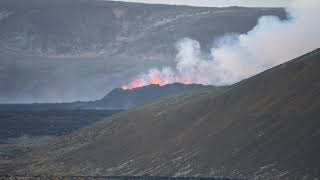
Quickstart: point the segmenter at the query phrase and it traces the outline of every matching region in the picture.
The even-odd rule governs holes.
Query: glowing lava
[[[127,86],[122,86],[121,89],[124,90],[129,90],[129,87]]]
[[[139,80],[135,80],[130,83],[127,85],[120,87],[124,90],[126,90],[138,88],[144,86],[145,86],[145,82],[143,80],[137,79]]]
[[[185,84],[190,85],[188,84],[193,84],[193,80],[190,78],[188,78],[182,81],[184,82],[181,83]]]
[[[161,75],[157,75],[150,80],[151,83],[149,84],[152,84],[162,86],[166,85],[167,83],[164,82],[166,81],[159,76]]]
[[[192,78],[187,78],[183,80],[175,82],[172,82],[162,78],[161,77],[160,75],[156,75],[151,78],[147,79],[137,79],[133,81],[127,85],[122,86],[121,89],[124,90],[129,90],[138,88],[149,85],[151,84],[160,86],[164,86],[171,83],[176,83],[189,84],[193,84],[193,82]]]
[[[169,83],[159,75],[155,75],[147,79],[137,79],[133,81],[127,85],[120,87],[124,90],[134,89],[137,88],[148,85],[152,84],[156,85],[163,86]]]

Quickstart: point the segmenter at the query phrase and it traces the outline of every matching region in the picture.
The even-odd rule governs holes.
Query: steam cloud
[[[224,36],[215,42],[210,55],[205,55],[201,52],[201,48],[199,42],[186,38],[177,43],[176,47],[178,51],[176,58],[176,68],[165,67],[161,69],[150,69],[147,73],[138,75],[136,79],[122,89],[134,88],[150,84],[157,84],[161,85],[178,82],[187,84],[192,83],[218,85],[228,85],[249,77],[299,56],[320,47],[320,23],[318,23],[316,18],[320,16],[320,0],[295,0],[286,9],[289,15],[288,20],[282,21],[277,17],[269,16],[260,18],[257,25],[249,33],[237,35],[237,34]]]

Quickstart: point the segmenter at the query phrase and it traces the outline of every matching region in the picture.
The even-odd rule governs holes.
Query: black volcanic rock
[[[67,175],[144,175],[142,174],[177,176],[222,176],[270,180],[315,179],[320,176],[320,142],[320,71],[320,48],[318,50],[276,67],[236,84],[219,94],[208,91],[183,95],[178,97],[162,99],[161,101],[122,113],[90,126],[68,136],[62,138],[52,146],[46,146],[38,149],[17,161],[22,164],[16,167],[15,173],[21,173],[25,172],[37,174],[41,173]]]
[[[68,134],[73,131],[89,125],[100,120],[119,112],[119,110],[52,110],[39,110],[31,109],[23,110],[19,109],[15,110],[2,110],[1,108],[0,115],[0,145],[1,141],[10,138],[16,138],[26,136],[40,137],[43,136],[59,136],[63,135]],[[1,161],[0,166],[1,168]],[[1,149],[0,152],[1,155]],[[1,169],[0,172],[1,175]]]

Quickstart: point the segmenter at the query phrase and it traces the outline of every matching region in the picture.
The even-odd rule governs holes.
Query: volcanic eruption
[[[131,82],[122,89],[130,89],[153,84],[163,85],[173,83],[182,83],[189,84],[194,83],[198,84],[219,86],[232,84],[247,78],[306,53],[319,47],[320,38],[320,24],[313,21],[314,17],[320,16],[318,9],[319,5],[319,0],[313,0],[299,1],[297,0],[292,2],[291,6],[287,7],[288,19],[282,20],[274,16],[265,16],[259,19],[258,24],[252,30],[245,34],[228,34],[221,38],[215,41],[210,54],[203,52],[199,42],[189,38],[185,38],[176,43],[176,48],[178,52],[175,59],[176,67],[165,67],[158,69],[151,69],[147,72],[139,75]]]
[[[150,70],[148,74],[143,74],[138,77],[127,85],[122,86],[121,88],[124,90],[134,89],[149,85],[151,84],[156,85],[163,86],[168,84],[177,83],[177,82],[183,84],[193,84],[193,80],[192,80],[191,76],[182,80],[177,79],[174,81],[172,81],[173,77],[168,77],[168,75],[174,75],[173,72],[170,72],[171,70],[167,68],[162,71],[161,71],[154,69]]]

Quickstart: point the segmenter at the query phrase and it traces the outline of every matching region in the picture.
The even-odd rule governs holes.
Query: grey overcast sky
[[[287,6],[287,5],[291,0],[121,0],[119,1],[134,2],[148,3],[165,4],[188,5],[195,6],[218,7],[231,6],[244,6],[253,7],[251,6],[258,7],[282,7]]]

